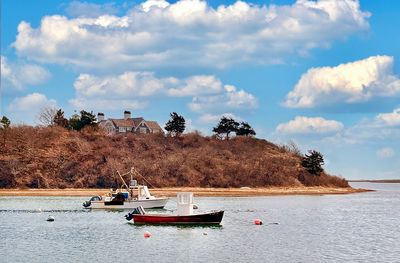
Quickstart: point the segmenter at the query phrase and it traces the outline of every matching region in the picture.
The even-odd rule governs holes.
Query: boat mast
[[[121,180],[122,180],[123,184],[126,188],[127,189],[129,189],[128,185],[127,185],[122,176],[117,169],[117,173]]]

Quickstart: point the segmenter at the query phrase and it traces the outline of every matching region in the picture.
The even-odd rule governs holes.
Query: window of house
[[[119,132],[126,132],[126,128],[124,127],[119,127]]]
[[[147,129],[144,127],[140,127],[139,130],[140,133],[147,133]]]

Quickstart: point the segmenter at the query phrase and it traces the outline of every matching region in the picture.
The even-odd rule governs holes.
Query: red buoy
[[[146,231],[144,234],[144,238],[150,238],[151,237],[151,233]]]
[[[254,222],[255,225],[262,225],[262,221],[259,219],[255,219]]]

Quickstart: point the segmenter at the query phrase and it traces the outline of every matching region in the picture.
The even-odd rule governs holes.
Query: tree
[[[97,121],[96,116],[92,113],[94,112],[87,112],[83,110],[79,113],[81,114],[80,123],[82,127],[81,128],[81,129],[87,126],[96,127],[97,127]]]
[[[310,154],[305,154],[305,155],[302,160],[302,165],[310,174],[317,175],[319,176],[323,170],[322,166],[324,163],[323,155],[321,153],[314,150],[309,150],[308,153]]]
[[[69,122],[64,116],[64,111],[61,110],[63,109],[59,109],[56,113],[53,118],[53,122],[54,124],[64,128],[68,128],[69,126]]]
[[[53,107],[49,106],[47,106],[42,108],[37,118],[40,124],[44,126],[50,126],[54,124],[54,117],[57,112],[57,109]]]
[[[3,126],[1,127],[5,129],[10,127],[11,123],[11,121],[5,116],[4,115],[0,121],[0,125]]]
[[[175,135],[173,136],[178,136],[185,131],[185,120],[183,116],[179,115],[175,112],[174,112],[170,114],[171,119],[167,122],[165,126],[165,130],[169,132],[168,133]]]
[[[75,130],[79,130],[80,124],[80,116],[78,114],[74,114],[74,116],[73,114],[69,120],[68,119],[69,124],[69,128]]]
[[[0,130],[2,134],[3,140],[3,147],[5,150],[6,145],[8,129],[10,127],[11,123],[11,121],[5,116],[4,115],[0,121]],[[0,151],[2,150],[1,148]]]
[[[241,122],[240,125],[237,130],[236,133],[237,136],[255,136],[256,134],[256,133],[252,127],[246,122]]]
[[[79,131],[85,127],[88,126],[92,126],[90,127],[96,128],[97,126],[96,118],[93,112],[89,112],[82,110],[80,111],[80,115],[74,114],[69,120],[69,126],[73,129]]]
[[[234,119],[223,116],[217,126],[213,128],[213,132],[217,134],[220,138],[222,134],[224,134],[226,139],[229,139],[229,134],[232,132],[237,132],[239,124],[239,123],[234,120]]]

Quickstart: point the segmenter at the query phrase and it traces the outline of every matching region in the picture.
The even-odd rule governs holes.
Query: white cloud
[[[192,101],[189,103],[189,107],[192,111],[200,113],[211,112],[220,112],[226,110],[245,110],[254,109],[258,107],[258,103],[257,98],[253,95],[243,90],[236,91],[236,87],[229,85],[225,85],[223,93],[217,95],[205,96],[199,96],[193,97]]]
[[[386,147],[379,149],[376,153],[378,157],[383,159],[386,158],[390,158],[394,156],[395,155],[395,151],[391,148],[389,147]]]
[[[400,108],[398,108],[394,110],[390,113],[382,113],[376,116],[376,119],[377,121],[389,126],[399,126],[400,124]]]
[[[98,76],[87,74],[80,74],[74,83],[74,87],[78,96],[93,97],[104,96],[108,98],[134,98],[154,95],[160,91],[164,92],[165,88],[169,85],[173,84],[179,80],[172,78],[158,78],[154,76],[154,73],[148,72],[126,72],[122,74],[114,76]]]
[[[108,109],[114,109],[120,107],[135,109],[145,107],[150,98],[156,96],[183,97],[192,97],[189,107],[192,111],[201,113],[218,112],[229,110],[245,110],[257,108],[257,100],[255,96],[243,90],[237,91],[236,87],[229,85],[224,86],[219,79],[211,75],[205,75],[193,76],[183,79],[179,79],[172,77],[158,78],[151,72],[126,72],[120,75],[104,76],[97,76],[89,74],[80,74],[74,84],[76,96],[69,101],[71,105],[78,109],[90,107],[90,109],[97,109],[101,110],[102,107]]]
[[[377,115],[371,119],[363,119],[354,125],[343,130],[331,137],[325,139],[330,143],[339,144],[343,143],[350,144],[365,144],[389,142],[395,142],[399,141],[400,137],[400,109],[396,109],[389,113],[382,113]]]
[[[181,97],[186,96],[195,96],[205,94],[215,94],[221,92],[222,88],[222,82],[214,76],[206,75],[201,75],[199,76],[194,76],[186,79],[184,86],[169,89],[167,93],[171,96]]]
[[[8,113],[7,114],[11,120],[13,124],[20,123],[33,124],[37,118],[37,114],[44,108],[58,108],[56,101],[53,99],[49,99],[43,94],[37,93],[33,93],[22,97],[17,97],[11,102],[7,108]]]
[[[367,30],[369,26],[367,20],[369,13],[361,11],[358,0],[327,0],[313,1],[299,0],[291,5],[277,5],[261,6],[239,1],[230,5],[222,5],[215,8],[200,0],[182,0],[170,4],[165,1],[150,0],[132,8],[124,17],[107,14],[95,17],[87,13],[78,18],[68,18],[60,15],[44,16],[36,29],[24,21],[19,24],[17,37],[14,46],[18,54],[40,62],[68,64],[88,69],[99,68],[110,70],[117,68],[125,70],[146,70],[151,68],[172,66],[181,67],[225,67],[242,63],[279,63],[295,55],[303,55],[316,48],[327,48],[333,41],[343,39],[354,33]],[[97,12],[97,6],[93,12],[102,14],[105,12]]]
[[[324,134],[328,133],[337,132],[343,129],[343,124],[337,121],[333,120],[327,120],[321,117],[317,117],[311,118],[302,116],[298,116],[293,120],[292,120],[287,123],[283,123],[278,125],[276,129],[279,132],[293,134]]]
[[[400,80],[393,72],[394,58],[389,56],[373,56],[366,59],[344,64],[334,67],[311,68],[307,73],[303,74],[293,91],[288,94],[285,102],[285,106],[297,108],[307,108],[336,103],[353,103],[367,101],[374,97],[387,97],[396,95],[400,95]]]
[[[32,111],[39,110],[42,108],[47,106],[56,107],[56,101],[52,99],[47,99],[47,97],[43,94],[37,93],[33,93],[22,97],[18,97],[13,100],[8,107],[8,111],[13,112],[27,112]]]
[[[43,68],[37,65],[30,64],[24,63],[10,63],[6,57],[1,56],[1,80],[2,88],[7,92],[18,91],[22,91],[28,86],[38,85],[42,84],[48,80],[51,76],[50,72]]]

